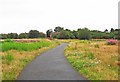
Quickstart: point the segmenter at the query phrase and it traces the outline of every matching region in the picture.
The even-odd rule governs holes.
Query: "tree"
[[[70,31],[62,30],[59,35],[59,39],[72,39],[76,37],[70,32]]]
[[[119,39],[120,41],[120,29],[115,29],[112,33],[114,34],[114,38],[117,39]]]
[[[50,29],[46,31],[47,37],[51,38],[50,37],[50,33],[54,32],[51,30],[53,29]]]
[[[106,28],[104,32],[108,32],[108,30]]]
[[[117,37],[118,40],[120,40],[120,29],[119,29]]]
[[[74,34],[75,39],[78,39],[78,32],[74,30],[72,32],[73,36]]]
[[[114,32],[114,30],[115,29],[111,28],[110,32]]]
[[[65,29],[59,26],[57,28],[56,26],[54,30],[55,32],[59,32]]]
[[[115,29],[114,33],[115,37],[115,38],[120,40],[120,29]]]
[[[19,36],[20,39],[24,38],[28,38],[28,33],[20,33]]]
[[[69,32],[70,38],[71,39],[75,39],[75,36],[71,33],[73,32]]]
[[[84,28],[78,31],[78,38],[81,39],[85,39],[89,40],[91,37],[90,30],[88,28]]]
[[[57,38],[58,40],[60,33],[61,32],[53,32],[52,35],[53,33],[53,38]]]
[[[108,34],[109,38],[110,39],[114,39],[115,38],[115,34],[112,32]]]
[[[8,38],[13,39],[17,39],[18,38],[18,34],[16,33],[8,33]]]
[[[81,28],[77,28],[79,29],[77,31],[83,30]]]
[[[115,31],[120,31],[120,29],[115,29]]]
[[[7,39],[8,38],[8,34],[0,34],[0,38],[3,39]]]
[[[45,34],[42,32],[40,32],[40,38],[45,38]]]
[[[59,35],[59,39],[69,39],[70,37],[70,35],[68,31],[62,30],[64,31],[61,31]]]
[[[67,29],[64,30],[67,31],[71,32],[71,30]]]
[[[38,38],[40,35],[39,31],[35,30],[30,30],[29,33],[29,38]]]

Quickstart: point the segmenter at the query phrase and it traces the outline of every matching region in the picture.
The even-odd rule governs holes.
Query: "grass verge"
[[[81,74],[90,80],[118,80],[118,70],[119,68],[117,64],[116,63],[118,60],[118,46],[116,45],[106,45],[106,42],[104,41],[89,41],[85,40],[87,41],[81,40],[75,40],[71,42],[70,43],[65,50],[65,55],[67,59],[70,63],[76,70],[80,72],[80,74]]]
[[[45,45],[47,46],[45,46],[39,47],[39,49],[36,48],[30,51],[29,48],[27,51],[23,49],[24,45],[25,47],[27,43],[26,43],[14,43],[18,45],[14,45],[14,46],[18,46],[15,48],[13,49],[9,48],[9,50],[5,50],[4,52],[0,52],[0,53],[2,56],[2,80],[13,80],[17,79],[17,77],[21,71],[25,66],[27,64],[40,54],[46,51],[47,50],[52,48],[58,45],[58,42],[54,41],[49,41],[50,40],[46,41],[41,42],[43,43],[50,43]],[[39,44],[36,43],[32,43],[32,47],[34,47],[33,44],[36,46],[38,46],[42,44],[40,43],[41,44],[37,43]],[[21,44],[23,45],[22,47],[23,48],[19,50],[19,49],[16,48],[19,47],[19,44],[20,44],[21,47]],[[10,45],[12,46],[13,46],[13,45]],[[30,47],[31,49],[31,46]]]

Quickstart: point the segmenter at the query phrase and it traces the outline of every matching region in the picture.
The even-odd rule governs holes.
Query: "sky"
[[[37,30],[44,33],[49,29],[53,29],[53,31],[55,27],[59,26],[72,30],[77,30],[78,28],[82,28],[86,27],[91,30],[98,30],[103,31],[106,29],[110,30],[112,28],[116,29],[117,27],[118,29],[118,1],[120,0],[0,0],[0,33],[12,33],[10,32],[17,33],[28,32],[32,29],[33,30]]]

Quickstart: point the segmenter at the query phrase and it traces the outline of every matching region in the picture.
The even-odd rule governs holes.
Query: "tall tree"
[[[17,39],[18,38],[18,34],[16,33],[8,33],[8,38],[13,39]]]
[[[67,31],[71,32],[71,30],[67,29],[64,30]]]
[[[114,30],[115,29],[111,28],[110,32],[114,32]]]
[[[65,29],[59,26],[57,28],[56,26],[54,30],[55,32],[59,32]]]
[[[24,38],[28,38],[28,33],[20,33],[19,36],[20,39]]]
[[[0,38],[3,39],[7,39],[8,38],[8,34],[0,34]]]
[[[72,32],[64,30],[62,30],[59,35],[59,39],[74,39],[75,37],[72,33]]]
[[[76,40],[78,37],[78,32],[74,30],[72,32],[72,33],[74,36]]]
[[[70,38],[70,34],[69,31],[62,30],[64,31],[61,31],[59,35],[59,39],[69,39]]]
[[[108,32],[108,30],[106,28],[104,32]]]
[[[29,33],[29,38],[38,38],[40,35],[39,31],[35,30],[30,30]]]
[[[81,39],[85,39],[89,40],[91,38],[91,34],[89,29],[88,28],[84,28],[78,31],[78,38]]]

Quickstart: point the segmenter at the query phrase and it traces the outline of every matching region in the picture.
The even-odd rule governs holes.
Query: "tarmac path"
[[[64,55],[64,49],[67,45],[67,43],[62,43],[62,44],[56,47],[45,52],[37,57],[31,62],[27,65],[26,66],[22,71],[18,77],[17,81],[18,80],[86,80],[85,78],[80,75],[77,71],[73,69],[73,67],[69,64]]]

